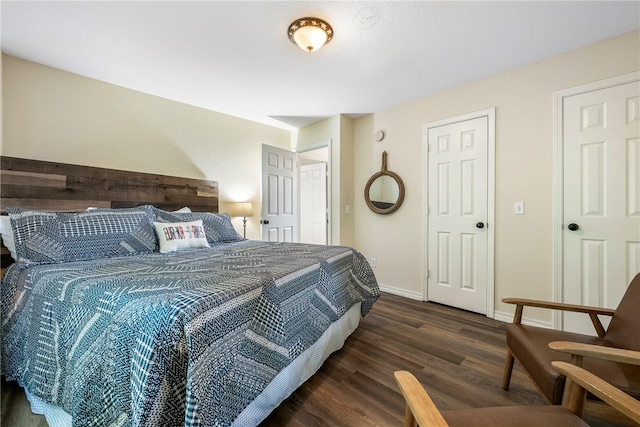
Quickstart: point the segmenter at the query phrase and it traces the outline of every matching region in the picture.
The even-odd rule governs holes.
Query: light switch
[[[345,207],[345,212],[346,214],[350,214],[351,212],[351,206],[347,204]]]
[[[524,213],[524,202],[522,201],[518,201],[514,203],[514,214],[519,215],[523,215]]]

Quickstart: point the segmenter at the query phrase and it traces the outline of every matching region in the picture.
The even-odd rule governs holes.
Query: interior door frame
[[[428,137],[429,129],[484,117],[488,120],[487,127],[488,131],[487,152],[487,256],[486,316],[493,319],[495,315],[495,233],[495,171],[496,107],[486,109],[458,116],[427,123],[423,125],[422,150],[422,231],[422,260],[421,264],[422,276],[422,299],[428,302],[428,221],[429,209],[428,205],[429,195],[429,184]]]
[[[332,245],[332,172],[332,165],[331,161],[332,157],[332,139],[326,139],[313,144],[294,149],[297,154],[327,147],[328,151],[327,160],[327,192],[326,196],[327,200],[327,245]],[[300,196],[298,193],[298,206],[300,203]],[[300,226],[300,218],[298,218],[298,229]],[[297,190],[300,191],[299,185]],[[298,175],[299,173],[299,167],[298,169]],[[299,176],[297,178],[299,182]]]
[[[563,276],[564,268],[564,246],[563,231],[564,227],[563,220],[564,212],[563,208],[564,184],[563,176],[564,172],[564,124],[563,107],[565,98],[634,82],[640,80],[640,71],[601,80],[578,86],[553,92],[553,187],[553,217],[552,221],[553,227],[553,256],[554,264],[553,268],[552,291],[556,302],[563,302],[564,286]],[[552,329],[563,329],[563,322],[562,313],[558,310],[554,310],[552,321]]]

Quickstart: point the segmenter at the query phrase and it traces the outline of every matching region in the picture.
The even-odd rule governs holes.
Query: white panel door
[[[634,82],[566,97],[563,106],[564,205],[563,210],[564,269],[563,276],[564,289],[563,302],[570,303],[615,308],[633,277],[640,269],[640,82]],[[594,334],[589,317],[564,313],[563,324],[565,330]]]
[[[326,163],[321,162],[307,165],[301,165],[299,173],[300,195],[300,242],[304,243],[319,244],[323,245],[327,244],[327,182]]]
[[[487,271],[488,165],[488,117],[486,116],[428,129],[428,180],[429,184],[428,233],[428,300],[484,314],[487,314]]]
[[[267,241],[293,242],[298,241],[297,216],[297,176],[296,153],[275,147],[263,145],[262,186],[262,240]]]

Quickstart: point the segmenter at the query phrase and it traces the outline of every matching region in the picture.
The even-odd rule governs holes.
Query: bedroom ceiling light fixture
[[[309,52],[313,52],[319,49],[333,38],[333,29],[327,22],[321,19],[313,17],[304,17],[296,20],[289,25],[288,32],[289,39],[303,50]]]

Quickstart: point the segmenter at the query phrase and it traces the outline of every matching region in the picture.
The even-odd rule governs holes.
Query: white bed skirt
[[[358,326],[361,316],[361,305],[359,302],[327,329],[316,342],[295,359],[291,364],[281,371],[243,412],[236,419],[232,425],[239,427],[256,426],[262,421],[283,401],[318,370],[331,353],[341,348],[348,336],[352,334]],[[44,415],[49,427],[69,427],[73,424],[71,416],[61,408],[47,403],[32,395],[25,389],[26,396],[30,403],[32,412]]]

